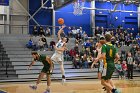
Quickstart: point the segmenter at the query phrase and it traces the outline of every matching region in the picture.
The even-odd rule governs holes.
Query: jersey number
[[[110,53],[109,54],[111,58],[112,56],[112,49],[110,49]]]
[[[57,46],[58,49],[61,45],[61,44],[60,42]]]

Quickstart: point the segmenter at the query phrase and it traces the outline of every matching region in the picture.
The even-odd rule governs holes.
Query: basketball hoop
[[[73,6],[74,10],[73,14],[77,16],[82,15],[83,15],[83,8],[85,4],[85,0],[76,0],[73,2]]]

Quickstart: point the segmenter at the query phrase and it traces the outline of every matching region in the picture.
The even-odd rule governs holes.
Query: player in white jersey
[[[66,49],[67,51],[67,49],[66,45],[69,39],[66,37],[62,37],[61,39],[61,33],[65,32],[62,30],[66,27],[65,26],[61,26],[63,27],[59,30],[57,36],[58,34],[58,41],[54,47],[55,51],[55,52],[51,58],[51,60],[55,63],[56,62],[60,64],[60,68],[62,75],[62,82],[63,84],[66,80],[65,79],[65,74],[63,62],[64,61],[63,58],[63,53]]]

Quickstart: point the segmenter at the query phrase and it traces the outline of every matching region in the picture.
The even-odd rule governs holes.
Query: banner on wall
[[[9,6],[9,0],[0,0],[0,5]]]

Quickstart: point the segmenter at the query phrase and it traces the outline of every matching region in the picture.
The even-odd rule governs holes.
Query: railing
[[[6,59],[6,55],[3,47],[2,46],[1,42],[0,45],[0,62],[1,68],[4,67],[6,68],[4,69],[6,70],[0,69],[6,73],[2,74],[5,75],[8,77],[8,69],[9,65],[8,64],[8,60]]]
[[[27,25],[14,25],[4,24],[0,24],[0,30],[1,28],[0,32],[1,31],[0,33],[7,34],[28,34],[32,33],[33,29],[33,27],[36,25],[29,25],[31,26]],[[52,29],[58,27],[58,26],[53,27],[55,26],[41,25],[36,27],[39,28],[41,26],[42,26],[44,31],[46,31],[46,27],[49,27],[51,30],[51,34],[52,32],[53,34]]]

